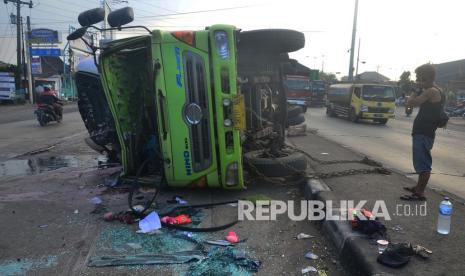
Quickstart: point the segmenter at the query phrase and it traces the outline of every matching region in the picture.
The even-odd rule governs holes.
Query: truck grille
[[[387,113],[389,112],[389,108],[383,107],[368,107],[368,113]]]
[[[196,172],[206,169],[212,164],[212,151],[211,134],[209,121],[208,98],[207,83],[205,73],[205,68],[202,57],[192,52],[187,52],[184,60],[185,76],[187,105],[191,103],[195,103],[201,107],[203,116],[199,123],[195,125],[189,125],[190,139],[190,144],[192,156],[193,170]]]

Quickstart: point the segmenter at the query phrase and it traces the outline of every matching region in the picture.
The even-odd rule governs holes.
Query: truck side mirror
[[[67,40],[75,40],[81,38],[86,33],[87,29],[87,27],[82,27],[78,29],[77,29],[73,32],[67,36]]]
[[[96,9],[91,9],[83,12],[79,14],[78,19],[79,24],[84,27],[86,27],[103,21],[105,17],[105,10],[102,8],[94,8]]]
[[[109,14],[107,20],[110,26],[114,28],[118,28],[133,21],[134,19],[134,12],[132,8],[130,7],[124,7],[126,8],[119,9],[114,11]]]

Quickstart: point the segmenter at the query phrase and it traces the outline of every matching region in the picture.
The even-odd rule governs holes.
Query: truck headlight
[[[227,98],[225,98],[225,100],[224,98],[222,102],[223,106],[227,107],[230,106],[231,106],[231,100]]]
[[[239,167],[237,162],[233,162],[227,166],[226,173],[226,185],[228,186],[232,186],[237,185],[239,181],[239,177],[238,170]]]
[[[390,113],[394,113],[395,112],[395,108],[390,108],[388,112]]]
[[[224,31],[216,31],[214,35],[216,43],[218,54],[222,59],[228,59],[230,54],[229,52],[228,41],[227,33]]]
[[[224,122],[224,126],[229,127],[231,127],[233,123],[231,119],[225,119]]]
[[[363,112],[367,112],[368,111],[368,107],[364,105],[363,104],[360,108],[360,111]]]

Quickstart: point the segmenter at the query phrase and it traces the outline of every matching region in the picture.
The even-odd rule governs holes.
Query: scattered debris
[[[174,204],[179,204],[183,205],[188,204],[188,202],[184,200],[182,196],[176,195],[175,195],[171,198],[173,199],[167,200],[167,203]]]
[[[112,221],[117,220],[126,224],[133,224],[136,220],[133,215],[129,214],[131,213],[124,212],[116,214],[112,212],[107,212],[109,213],[105,213],[103,217],[105,221],[111,222]]]
[[[315,236],[310,235],[303,233],[299,233],[296,237],[295,239],[299,240],[304,239],[316,238],[315,237]]]
[[[385,251],[389,244],[389,241],[385,240],[377,240],[378,247],[378,251],[380,255],[381,254]]]
[[[194,250],[192,251],[187,251],[177,252],[170,254],[147,254],[131,256],[103,256],[91,257],[87,265],[90,267],[123,266],[132,265],[139,265],[162,264],[179,264],[186,263],[192,261],[199,261],[205,259],[203,252],[198,250]]]
[[[78,214],[79,212],[78,208],[77,210],[76,208],[74,211],[74,214]]]
[[[141,234],[142,233],[147,233],[161,228],[161,223],[160,219],[158,215],[155,211],[153,211],[143,219],[139,221],[139,226]]]
[[[305,256],[307,259],[315,260],[319,259],[319,256],[310,251],[306,253]]]
[[[230,231],[226,237],[224,238],[228,241],[233,244],[237,243],[239,242],[239,238],[235,232],[234,231]]]
[[[184,231],[183,234],[188,237],[191,238],[195,235],[191,232]]]
[[[181,198],[183,197],[177,196],[175,197],[175,201],[179,204],[184,205],[189,203]]]
[[[42,228],[46,228],[49,226],[46,224],[42,224],[44,225],[40,225],[37,227]]]
[[[249,275],[250,272],[257,272],[261,266],[261,262],[259,260],[255,260],[229,247],[225,248],[218,248],[216,247],[209,251],[208,257],[198,262],[193,263],[189,268],[186,274],[192,276],[215,275]]]
[[[103,203],[103,200],[99,197],[95,196],[97,197],[94,197],[89,200],[90,202],[91,203],[95,205],[99,205]]]
[[[329,153],[323,152],[319,154],[323,155],[329,155]]]
[[[139,204],[140,205],[136,205],[131,208],[136,212],[142,213],[143,212],[145,208],[144,206]],[[130,209],[127,211],[131,211]]]
[[[166,216],[162,218],[161,217],[161,222],[172,225],[182,225],[192,223],[191,219],[186,215],[184,214],[182,214],[175,217],[172,217]]]
[[[397,232],[402,231],[403,231],[403,228],[399,225],[395,225],[395,226],[391,228],[393,230]]]
[[[226,240],[207,240],[204,242],[211,245],[224,246],[232,246],[235,245],[230,242]]]
[[[311,266],[309,266],[303,269],[302,270],[302,274],[306,274],[312,272],[318,272],[318,271],[315,267]]]

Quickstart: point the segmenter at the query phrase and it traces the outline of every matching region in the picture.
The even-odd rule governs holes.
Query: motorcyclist
[[[60,121],[63,115],[63,109],[62,105],[63,105],[62,101],[57,97],[54,91],[53,91],[48,87],[44,87],[44,92],[41,93],[38,99],[38,103],[46,104],[47,105],[51,106],[58,117]]]

